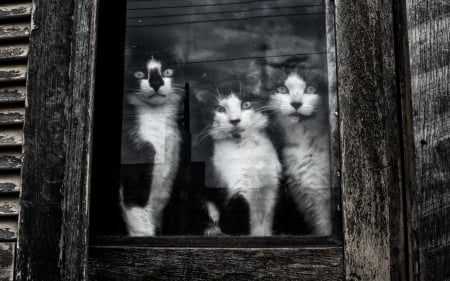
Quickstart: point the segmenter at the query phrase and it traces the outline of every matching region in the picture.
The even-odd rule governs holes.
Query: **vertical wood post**
[[[19,229],[16,276],[18,280],[85,280],[86,274],[88,217],[89,175],[93,97],[93,77],[95,62],[95,35],[97,1],[85,0],[34,0],[30,41],[29,64],[24,133],[22,187],[19,221]]]

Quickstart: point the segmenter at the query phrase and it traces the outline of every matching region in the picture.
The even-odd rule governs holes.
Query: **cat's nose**
[[[156,93],[158,91],[160,87],[164,85],[164,82],[162,78],[158,77],[156,78],[150,78],[149,82],[151,87],[155,90]]]
[[[300,102],[293,102],[291,103],[292,107],[294,107],[297,111],[298,108],[302,106],[302,103]]]
[[[236,125],[242,120],[238,119],[233,119],[228,121],[233,125]]]

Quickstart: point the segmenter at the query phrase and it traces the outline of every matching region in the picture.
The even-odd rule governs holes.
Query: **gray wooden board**
[[[18,3],[14,4],[9,3],[11,4],[0,4],[0,20],[5,20],[21,18],[26,18],[30,16],[31,14],[31,3]]]
[[[18,24],[16,35],[11,34],[12,29],[3,29],[0,25],[0,39],[27,37],[30,33],[30,49],[28,59],[27,98],[24,131],[24,135],[21,202],[20,211],[16,276],[17,280],[85,280],[87,260],[88,201],[89,163],[93,82],[92,77],[95,64],[95,21],[97,1],[85,0],[35,0],[33,4],[32,27],[30,32],[29,24]]]
[[[25,91],[25,86],[4,86],[0,87],[0,104],[8,104],[23,103],[25,100],[25,95],[26,89]]]
[[[13,281],[14,279],[14,269],[15,249],[15,243],[9,242],[10,243],[1,242],[0,245],[0,281]]]
[[[406,4],[406,1],[394,1],[394,10],[396,11],[394,20],[397,55],[396,62],[398,66],[397,86],[399,91],[401,106],[402,124],[401,128],[403,140],[403,171],[402,175],[403,181],[404,207],[405,235],[405,245],[406,253],[404,262],[408,280],[418,280],[419,272],[417,260],[418,256],[417,235],[417,213],[415,175],[414,134],[412,116],[411,89],[411,80],[409,58],[408,24]]]
[[[21,160],[22,156],[20,152],[11,152],[7,151],[9,152],[0,152],[0,171],[9,171],[20,170],[21,166]]]
[[[6,173],[3,171],[0,175],[0,193],[15,193],[19,192],[20,186],[20,171]]]
[[[22,128],[2,128],[0,131],[0,147],[20,146],[23,142],[23,132]]]
[[[14,40],[21,39],[27,39],[30,33],[30,24],[28,23],[18,23],[16,24],[0,24],[0,41]]]
[[[21,43],[23,44],[10,44],[2,46],[0,46],[0,62],[4,62],[27,59],[26,58],[28,54],[28,46],[29,45]]]
[[[1,217],[0,220],[0,240],[3,241],[11,241],[15,242],[15,240],[17,237],[17,217],[15,216],[13,217]]]
[[[400,128],[401,124],[396,83],[395,49],[393,11],[392,1],[373,0],[375,1],[336,1],[336,46],[338,77],[339,117],[340,122],[344,232],[346,280],[406,280],[404,265],[405,248],[404,243],[402,184],[401,177],[402,141]]]
[[[26,78],[26,65],[16,65],[14,66],[0,66],[0,82],[7,82],[24,81]]]
[[[446,0],[407,0],[409,29],[410,55],[414,134],[416,161],[416,170],[418,222],[418,228],[420,275],[420,280],[450,280],[450,115],[450,2]]]
[[[11,216],[17,216],[18,212],[18,198],[16,197],[12,198],[8,198],[6,199],[4,198],[0,198],[0,217]]]
[[[246,281],[251,280],[306,280],[343,280],[343,253],[341,247],[307,248],[284,248],[260,249],[256,248],[244,249],[210,248],[157,248],[135,247],[90,247],[89,264],[89,280],[168,280],[172,281],[179,280],[206,280],[210,281],[221,280]]]

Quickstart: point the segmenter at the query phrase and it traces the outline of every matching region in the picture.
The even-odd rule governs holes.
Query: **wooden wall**
[[[23,135],[22,131],[24,116],[26,69],[28,50],[28,38],[30,30],[31,1],[1,1],[0,6],[0,280],[14,280],[14,264],[17,234],[18,201],[20,188],[21,153],[23,141]]]
[[[413,125],[414,131],[416,186],[415,193],[418,213],[417,228],[420,280],[450,280],[450,0],[406,0],[408,21]],[[0,5],[0,280],[14,280],[14,264],[17,234],[18,201],[20,188],[20,174],[23,137],[22,127],[24,118],[26,69],[28,50],[28,39],[30,28],[31,0],[1,0]]]
[[[418,217],[417,224],[420,280],[426,281],[437,280],[450,280],[450,0],[407,0],[407,7],[412,97],[413,109],[413,118],[416,173],[416,192]]]

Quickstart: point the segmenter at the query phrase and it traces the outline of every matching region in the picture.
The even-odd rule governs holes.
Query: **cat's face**
[[[214,140],[231,139],[239,141],[266,128],[268,124],[268,117],[262,113],[261,108],[264,104],[264,100],[260,97],[254,94],[243,91],[243,87],[239,86],[239,90],[225,87],[220,89],[210,90],[210,97],[207,104],[210,118],[212,119],[208,128],[208,133]]]
[[[130,96],[131,102],[135,104],[160,105],[169,102],[177,102],[180,98],[179,91],[173,86],[174,69],[170,68],[166,68],[162,65],[161,61],[152,57],[147,62],[143,69],[135,69],[131,70],[127,77],[126,84],[127,92]]]
[[[285,75],[281,83],[275,84],[273,86],[269,107],[272,110],[294,123],[298,122],[311,117],[317,112],[320,100],[319,96],[314,85],[309,85],[300,75],[295,72],[292,72]]]

